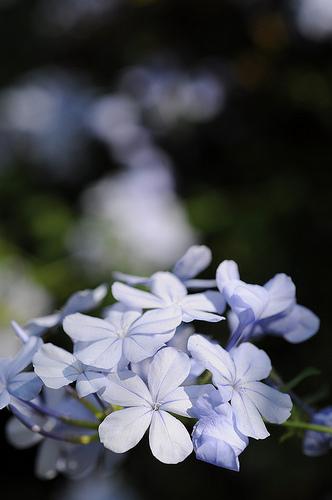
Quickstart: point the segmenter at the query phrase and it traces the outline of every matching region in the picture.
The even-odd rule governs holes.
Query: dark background
[[[287,381],[309,365],[319,368],[322,373],[299,386],[301,395],[318,395],[318,407],[332,402],[328,388],[332,380],[330,299],[331,168],[332,96],[331,38],[299,29],[296,2],[197,0],[119,1],[117,6],[94,16],[84,16],[66,27],[53,26],[51,5],[36,1],[20,0],[0,7],[0,87],[7,90],[37,69],[54,76],[54,69],[69,72],[99,95],[115,92],[119,75],[127,67],[153,59],[157,53],[165,55],[189,73],[199,66],[209,67],[223,82],[226,94],[223,108],[208,121],[193,124],[179,123],[164,133],[155,135],[155,142],[172,160],[177,192],[192,227],[199,231],[201,241],[212,247],[215,266],[225,257],[238,261],[245,281],[263,283],[278,271],[290,274],[296,283],[299,302],[313,309],[321,317],[321,329],[316,337],[298,346],[276,339],[267,339],[262,343]],[[58,307],[70,292],[110,279],[110,273],[99,271],[97,276],[78,260],[68,258],[67,234],[82,214],[81,195],[88,186],[111,173],[121,171],[123,165],[102,142],[90,136],[84,137],[84,152],[60,167],[55,159],[49,169],[46,160],[16,150],[13,141],[7,158],[4,153],[12,137],[0,124],[0,144],[4,144],[0,166],[0,262],[22,261],[33,281],[47,290]],[[241,472],[237,474],[190,459],[176,467],[159,464],[149,452],[146,443],[140,445],[128,456],[121,474],[139,498],[220,498],[290,499],[295,500],[332,499],[331,456],[311,459],[302,455],[300,438],[295,437],[280,444],[281,430],[271,429],[272,437],[266,441],[252,442],[241,458]],[[23,495],[46,499],[62,498],[63,478],[46,483],[33,478],[34,450],[16,451],[1,436],[1,498]],[[4,410],[0,416],[2,429],[8,414]],[[119,493],[109,498],[121,498]]]

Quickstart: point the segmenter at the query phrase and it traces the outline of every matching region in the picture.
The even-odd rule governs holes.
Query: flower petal
[[[192,452],[193,446],[188,432],[184,425],[178,420],[164,411],[161,410],[153,412],[149,435],[149,441],[151,450],[154,456],[163,463],[174,464],[181,462]]]
[[[90,289],[79,291],[73,294],[68,300],[62,309],[61,314],[62,318],[68,315],[78,312],[83,312],[88,311],[98,306],[106,296],[108,291],[108,287],[104,284],[103,284],[94,289]]]
[[[222,294],[225,286],[231,281],[236,281],[240,280],[238,265],[232,260],[225,260],[218,266],[216,274],[217,286]]]
[[[196,276],[202,271],[208,267],[212,259],[212,255],[211,251],[207,246],[203,245],[192,245],[186,252],[176,263],[173,268],[172,272],[179,278],[183,281],[192,278]]]
[[[76,380],[81,372],[81,366],[75,356],[63,349],[50,343],[49,343],[42,346],[38,352],[34,355],[33,362],[35,372],[42,380],[46,386],[55,389],[65,386]]]
[[[31,337],[23,346],[12,361],[10,363],[8,367],[8,376],[9,378],[15,375],[23,370],[31,363],[33,358],[35,354],[39,349],[42,345],[41,339],[35,337]]]
[[[287,315],[276,320],[268,324],[266,330],[271,333],[284,336],[286,340],[292,343],[298,343],[308,339],[318,332],[320,324],[320,320],[312,311],[305,307],[300,305],[295,305]]]
[[[94,342],[81,344],[79,350],[75,350],[75,355],[82,363],[98,369],[110,370],[120,361],[122,354],[122,348],[123,340],[117,337],[110,336],[109,338],[104,339]]]
[[[128,334],[132,335],[145,334],[162,334],[171,332],[173,337],[176,327],[180,325],[182,318],[181,308],[175,305],[163,309],[147,311],[141,317],[137,319],[129,330]]]
[[[151,293],[138,289],[132,287],[119,282],[115,282],[112,286],[112,293],[114,298],[130,307],[146,309],[162,307],[162,301]]]
[[[116,331],[127,331],[130,327],[142,314],[142,309],[129,307],[122,303],[118,302],[104,309],[104,317],[108,322],[112,324]]]
[[[41,390],[42,386],[41,380],[37,377],[35,373],[31,372],[23,372],[18,374],[10,380],[8,387],[8,391],[10,395],[23,400],[28,401],[35,399]]]
[[[160,348],[164,347],[166,342],[172,337],[172,333],[167,334],[160,334],[154,335],[150,334],[144,335],[142,334],[129,336],[124,339],[123,344],[123,352],[126,359],[131,362],[136,363],[140,362],[154,355]]]
[[[270,422],[280,424],[287,420],[290,415],[292,407],[292,402],[290,396],[275,389],[261,382],[250,382],[246,384],[245,389],[247,397],[251,400],[263,417]]]
[[[116,453],[123,453],[133,448],[143,437],[151,422],[152,414],[152,410],[145,407],[133,407],[117,411],[106,417],[99,427],[99,434],[101,443],[108,449]]]
[[[189,374],[191,365],[189,357],[184,353],[182,353],[171,347],[167,347],[160,350],[154,357],[149,367],[148,380],[148,386],[154,401],[163,401],[166,396],[182,384]]]
[[[220,439],[206,435],[201,435],[200,438],[196,438],[195,433],[197,428],[196,425],[194,429],[193,440],[196,457],[199,460],[234,471],[238,472],[240,469],[239,459],[234,450],[228,443]]]
[[[117,373],[113,373],[108,376],[108,383],[105,390],[102,394],[103,399],[109,403],[121,406],[142,406],[151,407],[152,401],[150,393],[146,385],[139,376],[127,370]]]
[[[115,330],[112,324],[102,319],[79,313],[68,315],[64,320],[63,327],[65,332],[71,337],[74,342],[79,341],[90,342],[116,336]]]
[[[41,336],[45,331],[54,327],[58,325],[61,320],[61,314],[58,312],[53,314],[41,317],[34,318],[29,321],[24,325],[24,329],[28,335],[33,336]]]
[[[248,439],[240,434],[234,426],[233,417],[233,413],[228,403],[220,406],[222,410],[220,414],[215,413],[205,417],[198,421],[193,430],[193,443],[197,458],[212,464],[232,470],[239,471],[239,464],[238,455],[244,450],[248,443]]]
[[[206,291],[208,292],[198,293],[188,295],[181,301],[181,305],[184,312],[191,316],[197,315],[197,312],[212,313],[222,313],[225,309],[226,304],[224,298],[221,293],[214,291]],[[225,318],[217,316],[217,320],[221,320]],[[215,315],[209,315],[212,317]]]
[[[4,408],[9,404],[11,400],[10,395],[7,390],[8,389],[3,389],[0,393],[0,410]]]
[[[61,447],[63,447],[63,443],[49,439],[45,439],[41,444],[39,448],[37,457],[35,465],[35,472],[37,477],[41,479],[46,479],[50,480],[56,477],[58,473],[58,462],[60,458],[61,454]]]
[[[237,378],[243,381],[255,381],[264,379],[268,377],[272,369],[271,361],[267,354],[262,350],[258,348],[254,345],[246,342],[241,344],[239,347],[232,349],[231,355],[235,364]]]
[[[229,353],[220,346],[211,342],[203,336],[198,334],[190,336],[188,343],[188,349],[193,357],[204,365],[208,369],[212,372],[214,382],[217,384],[229,384],[235,382],[235,365]]]
[[[118,271],[114,272],[113,271],[113,276],[117,282],[118,281],[123,282],[127,284],[132,286],[139,285],[148,285],[150,281],[150,278],[146,277],[139,276],[127,274],[122,272],[116,272]]]
[[[182,387],[179,387],[170,393],[164,398],[162,402],[161,409],[169,412],[184,416],[191,417],[195,416],[194,413],[194,409],[196,402],[203,394],[206,395],[215,390],[212,385],[208,384],[209,385],[195,385]]]
[[[39,433],[33,432],[20,422],[16,417],[12,417],[7,423],[6,428],[6,436],[11,445],[18,449],[25,449],[35,445],[40,442],[43,438]]]
[[[234,412],[237,427],[240,432],[246,436],[258,439],[264,439],[270,435],[265,426],[262,418],[256,406],[247,395],[246,392],[238,391],[234,391],[231,401],[231,405]]]
[[[295,295],[296,291],[295,286],[293,282],[290,277],[285,274],[281,273],[276,275],[263,286],[268,291],[269,299],[267,304],[261,316],[261,319],[277,315],[286,310],[295,304]]]
[[[169,305],[178,302],[182,299],[187,295],[187,289],[183,284],[176,276],[171,273],[167,272],[156,272],[152,277],[151,285],[151,289],[152,293],[158,297],[163,301],[165,305]]]
[[[95,393],[104,389],[108,383],[108,378],[107,380],[106,374],[97,372],[91,370],[87,370],[79,376],[76,382],[76,389],[79,396],[81,398],[88,396],[90,394]]]
[[[258,285],[254,285],[242,283],[235,286],[231,285],[231,287],[226,286],[224,290],[225,291],[225,295],[232,310],[237,314],[242,325],[244,325],[259,319],[267,305],[269,297],[268,293],[265,288]]]

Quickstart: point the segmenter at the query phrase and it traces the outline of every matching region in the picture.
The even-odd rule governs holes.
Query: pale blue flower
[[[199,360],[212,374],[213,382],[217,387],[224,402],[230,401],[234,414],[237,427],[240,432],[246,436],[264,440],[269,434],[264,423],[263,418],[269,422],[281,424],[290,416],[292,405],[290,397],[261,382],[268,377],[271,371],[271,362],[266,353],[249,343],[244,343],[229,352],[200,335],[193,335],[188,342],[188,347],[193,357]]]
[[[35,398],[41,390],[42,384],[41,380],[32,372],[22,372],[31,362],[34,355],[40,347],[41,343],[40,339],[35,338],[31,338],[21,349],[13,359],[7,358],[0,358],[0,410],[9,404],[14,405],[16,399],[29,401]]]
[[[66,316],[78,312],[87,312],[99,306],[107,294],[108,289],[106,285],[102,284],[96,288],[76,292],[72,295],[69,298],[63,307],[59,311],[47,316],[32,319],[24,326],[24,330],[30,335],[39,336],[43,334],[48,330],[61,324]]]
[[[303,451],[305,455],[314,457],[323,455],[329,452],[332,447],[332,434],[310,430],[307,430],[304,435],[303,446]],[[332,406],[328,406],[316,412],[311,419],[311,423],[325,426],[332,427]]]
[[[98,442],[87,445],[77,445],[46,437],[29,429],[14,416],[7,422],[6,435],[8,440],[15,448],[24,449],[39,444],[39,447],[35,464],[35,474],[42,479],[53,479],[58,473],[62,473],[73,479],[77,479],[86,476],[95,469],[101,459],[107,458],[115,459],[116,455],[108,451]],[[45,389],[40,397],[36,400],[36,404],[43,403],[49,410],[54,410],[71,418],[83,419],[94,423],[95,419],[91,412],[70,396],[62,389]],[[48,416],[42,416],[31,407],[21,408],[20,412],[24,411],[25,415],[31,422],[31,427],[44,429],[48,432],[53,432],[59,435],[69,434],[73,436],[81,433],[82,429],[70,427],[56,419]],[[92,432],[86,429],[86,433]]]
[[[105,387],[107,380],[106,378],[107,374],[96,370],[83,364],[75,355],[51,343],[45,343],[34,356],[33,361],[34,371],[47,387],[53,389],[59,389],[76,381],[76,389],[79,397],[84,397],[90,394],[97,392]]]
[[[260,335],[266,333],[282,337],[291,343],[300,343],[312,337],[319,330],[320,322],[319,318],[309,309],[296,303],[289,311],[277,318],[263,321],[254,328],[253,335]]]
[[[63,328],[76,344],[75,352],[77,359],[89,366],[102,369],[111,369],[119,364],[127,364],[131,362],[138,362],[153,355],[171,339],[181,321],[181,310],[175,306],[170,306],[158,311],[147,311],[142,315],[141,310],[124,308],[121,305],[112,309],[105,319],[101,319],[81,314],[70,315],[65,319]]]
[[[236,471],[239,471],[239,461],[238,457],[248,444],[248,438],[239,432],[236,426],[234,414],[232,409],[229,403],[223,403],[219,391],[215,390],[203,396],[198,399],[195,406],[195,415],[200,418],[193,428],[192,437],[194,449],[197,459],[210,463],[214,465]]]
[[[216,287],[216,280],[200,279],[193,279],[210,265],[212,258],[211,250],[206,245],[192,245],[186,252],[175,264],[171,272],[188,288],[197,288],[201,289],[206,288],[212,288]],[[130,285],[143,285],[150,286],[155,275],[149,277],[145,277],[130,275],[120,272],[112,273],[116,279]]]
[[[166,272],[158,272],[153,277],[151,281],[151,293],[117,282],[112,285],[112,293],[115,298],[129,307],[148,309],[155,309],[158,311],[157,315],[162,314],[162,310],[171,306],[178,308],[181,314],[181,321],[186,322],[190,322],[194,320],[200,320],[212,322],[220,321],[226,319],[218,314],[225,310],[225,302],[223,297],[219,292],[213,291],[209,291],[202,293],[188,294],[187,290],[183,283],[173,274]]]
[[[136,446],[150,426],[149,441],[152,453],[160,461],[166,463],[177,463],[183,461],[194,449],[188,432],[183,424],[168,412],[184,416],[190,416],[190,411],[198,397],[213,387],[209,386],[180,386],[187,377],[190,370],[190,361],[188,356],[171,347],[166,347],[158,352],[149,366],[147,384],[137,375],[129,371],[109,375],[109,384],[102,396],[109,403],[125,407],[125,409],[114,412],[105,418],[99,428],[100,439],[106,448],[117,453],[122,453]]]
[[[217,284],[220,291],[224,296],[231,309],[230,320],[233,338],[231,346],[240,340],[247,340],[254,336],[269,333],[282,336],[290,342],[296,343],[305,340],[315,334],[319,327],[319,320],[316,315],[306,308],[296,303],[295,286],[290,277],[284,274],[278,274],[263,286],[248,284],[240,280],[237,264],[233,261],[225,261],[221,263],[217,270]]]

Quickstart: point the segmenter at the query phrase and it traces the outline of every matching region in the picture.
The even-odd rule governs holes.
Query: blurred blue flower
[[[108,290],[106,285],[101,285],[94,289],[79,291],[71,295],[60,311],[54,313],[50,315],[32,319],[24,326],[24,330],[30,335],[37,336],[44,334],[47,330],[55,327],[61,324],[67,315],[79,312],[86,312],[98,307],[106,296]]]
[[[0,409],[1,409],[8,405],[15,405],[17,399],[29,401],[35,398],[42,388],[42,383],[41,381],[34,372],[22,372],[32,362],[32,358],[39,348],[41,344],[40,339],[34,338],[30,338],[13,359],[7,358],[0,358]]]
[[[320,456],[326,454],[332,447],[332,434],[310,430],[306,430],[303,441],[303,451],[305,455],[310,456]],[[311,423],[326,426],[332,427],[332,406],[328,406],[316,412],[311,419]]]
[[[10,443],[17,448],[24,449],[39,444],[39,448],[35,465],[35,471],[37,476],[42,479],[53,479],[58,473],[62,473],[73,479],[78,479],[87,475],[94,469],[102,459],[109,472],[112,470],[112,463],[118,462],[117,456],[108,451],[98,442],[87,445],[78,445],[48,438],[30,430],[15,417],[9,420],[6,429],[6,434]],[[95,421],[94,415],[81,404],[70,396],[62,389],[44,389],[42,396],[36,401],[37,405],[42,401],[48,408],[73,418]],[[55,432],[60,435],[69,431],[68,426],[56,419],[49,416],[42,416],[31,407],[19,408],[35,426]],[[72,436],[82,431],[71,426],[70,431]],[[86,433],[92,432],[87,430]]]

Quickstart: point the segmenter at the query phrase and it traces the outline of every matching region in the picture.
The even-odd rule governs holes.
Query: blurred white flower
[[[296,0],[295,6],[296,10],[296,19],[299,31],[308,38],[317,39],[321,39],[332,35],[332,0]]]
[[[85,192],[83,199],[84,217],[70,238],[70,245],[75,255],[88,262],[92,270],[110,270],[120,264],[133,272],[150,272],[159,266],[166,269],[195,241],[195,234],[188,222],[183,208],[175,194],[171,172],[161,164],[148,165],[144,167],[128,169],[112,177],[107,177]]]
[[[190,73],[171,64],[158,66],[151,65],[130,67],[124,72],[119,86],[136,98],[148,123],[159,131],[164,131],[174,126],[180,121],[189,122],[203,122],[212,119],[223,108],[225,97],[225,88],[221,81],[212,71],[200,69]]]
[[[140,496],[133,490],[129,487],[128,483],[118,470],[110,477],[96,473],[80,480],[81,481],[67,481],[64,486],[60,487],[60,491],[57,490],[53,500],[60,498],[64,500],[89,500],[92,498],[95,500],[139,500]]]
[[[15,337],[10,322],[13,318],[22,324],[34,316],[44,314],[51,306],[51,298],[44,288],[35,282],[29,275],[28,271],[23,262],[12,259],[4,260],[0,263],[0,357],[10,356],[17,352],[20,341]]]

